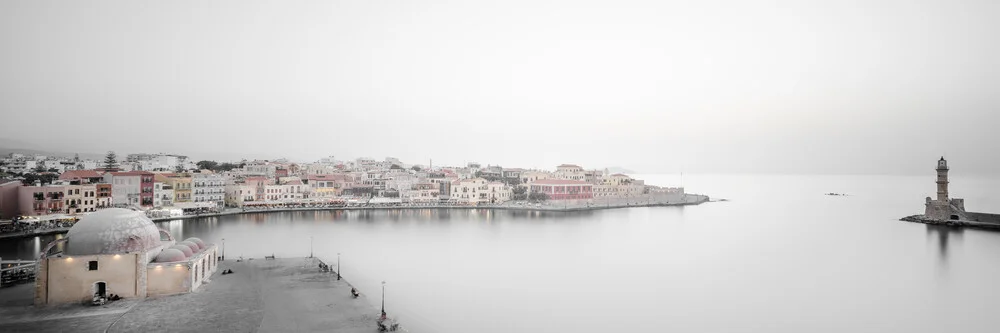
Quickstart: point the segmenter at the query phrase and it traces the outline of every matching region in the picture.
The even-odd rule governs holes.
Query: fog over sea
[[[996,332],[1000,324],[1000,289],[993,287],[1000,279],[1000,232],[943,228],[898,221],[903,216],[922,213],[924,197],[935,195],[934,172],[929,167],[926,176],[704,175],[635,175],[650,185],[685,186],[687,191],[730,200],[694,206],[619,209],[572,213],[537,213],[479,210],[406,210],[254,214],[158,223],[179,238],[196,237],[225,246],[226,257],[308,256],[310,252],[334,265],[341,254],[343,276],[362,291],[378,312],[381,280],[387,281],[386,310],[413,332],[634,332],[638,331],[727,332]],[[951,196],[964,198],[969,211],[1000,212],[1000,179],[951,173]],[[0,257],[29,259],[54,236],[0,241]],[[848,196],[825,196],[830,191]]]

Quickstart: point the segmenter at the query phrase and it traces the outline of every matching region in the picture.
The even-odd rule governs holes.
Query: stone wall
[[[967,215],[967,220],[977,222],[1000,223],[1000,214],[981,213],[969,212],[965,214]]]
[[[83,303],[90,302],[94,295],[94,283],[99,282],[106,282],[106,294],[116,294],[126,298],[131,297],[140,297],[136,265],[143,260],[143,254],[131,254],[51,257],[40,260],[38,272],[39,276],[36,283],[36,305],[50,304]],[[98,261],[98,270],[89,270],[89,261]]]

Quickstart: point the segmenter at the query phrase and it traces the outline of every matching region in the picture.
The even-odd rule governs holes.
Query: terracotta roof
[[[629,176],[624,174],[618,173],[610,175],[613,176],[626,177],[630,177]]]
[[[319,175],[313,174],[315,175],[309,175],[306,180],[345,180],[347,176],[348,175],[338,174],[325,174]]]
[[[58,179],[63,180],[67,180],[85,178],[96,178],[103,177],[97,171],[93,170],[72,170],[64,172],[60,175]]]
[[[562,164],[557,167],[570,167],[581,168],[580,166],[571,164]]]
[[[536,180],[530,184],[547,185],[592,185],[584,181],[571,180],[555,179],[544,179],[540,180]]]
[[[144,171],[131,171],[127,172],[111,172],[112,176],[133,176],[150,175],[154,175],[153,173]]]

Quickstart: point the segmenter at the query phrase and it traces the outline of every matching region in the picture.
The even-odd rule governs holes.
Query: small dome
[[[141,212],[118,208],[111,208],[98,211],[84,216],[68,231],[66,247],[64,253],[68,255],[83,255],[114,254],[132,252],[146,252],[161,245],[159,230],[145,214]]]
[[[183,241],[176,244],[181,245],[185,245],[191,248],[192,253],[196,253],[200,251],[200,250],[199,246],[195,243],[188,241]]]
[[[207,246],[201,239],[193,237],[185,240],[186,241],[188,241],[194,243],[199,246],[199,249],[205,249]]]
[[[190,247],[185,245],[178,244],[168,248],[171,249],[175,249],[180,251],[186,256],[184,257],[189,257],[193,255],[194,252],[192,251]]]
[[[162,251],[155,257],[155,262],[172,262],[183,261],[188,257],[182,251],[174,248],[170,248]]]

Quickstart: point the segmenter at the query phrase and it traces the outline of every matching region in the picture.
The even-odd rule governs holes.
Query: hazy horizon
[[[988,1],[704,1],[700,2],[521,0],[498,3],[473,1],[371,2],[281,1],[62,2],[13,0],[0,2],[0,111],[7,124],[0,138],[24,142],[32,147],[0,147],[87,153],[177,153],[200,159],[279,158],[309,162],[328,155],[343,158],[392,156],[409,163],[459,165],[466,162],[549,169],[563,162],[592,167],[618,166],[646,173],[928,174],[939,156],[948,157],[955,173],[996,174],[999,155],[1000,94],[1000,47],[994,42],[1000,3]]]

